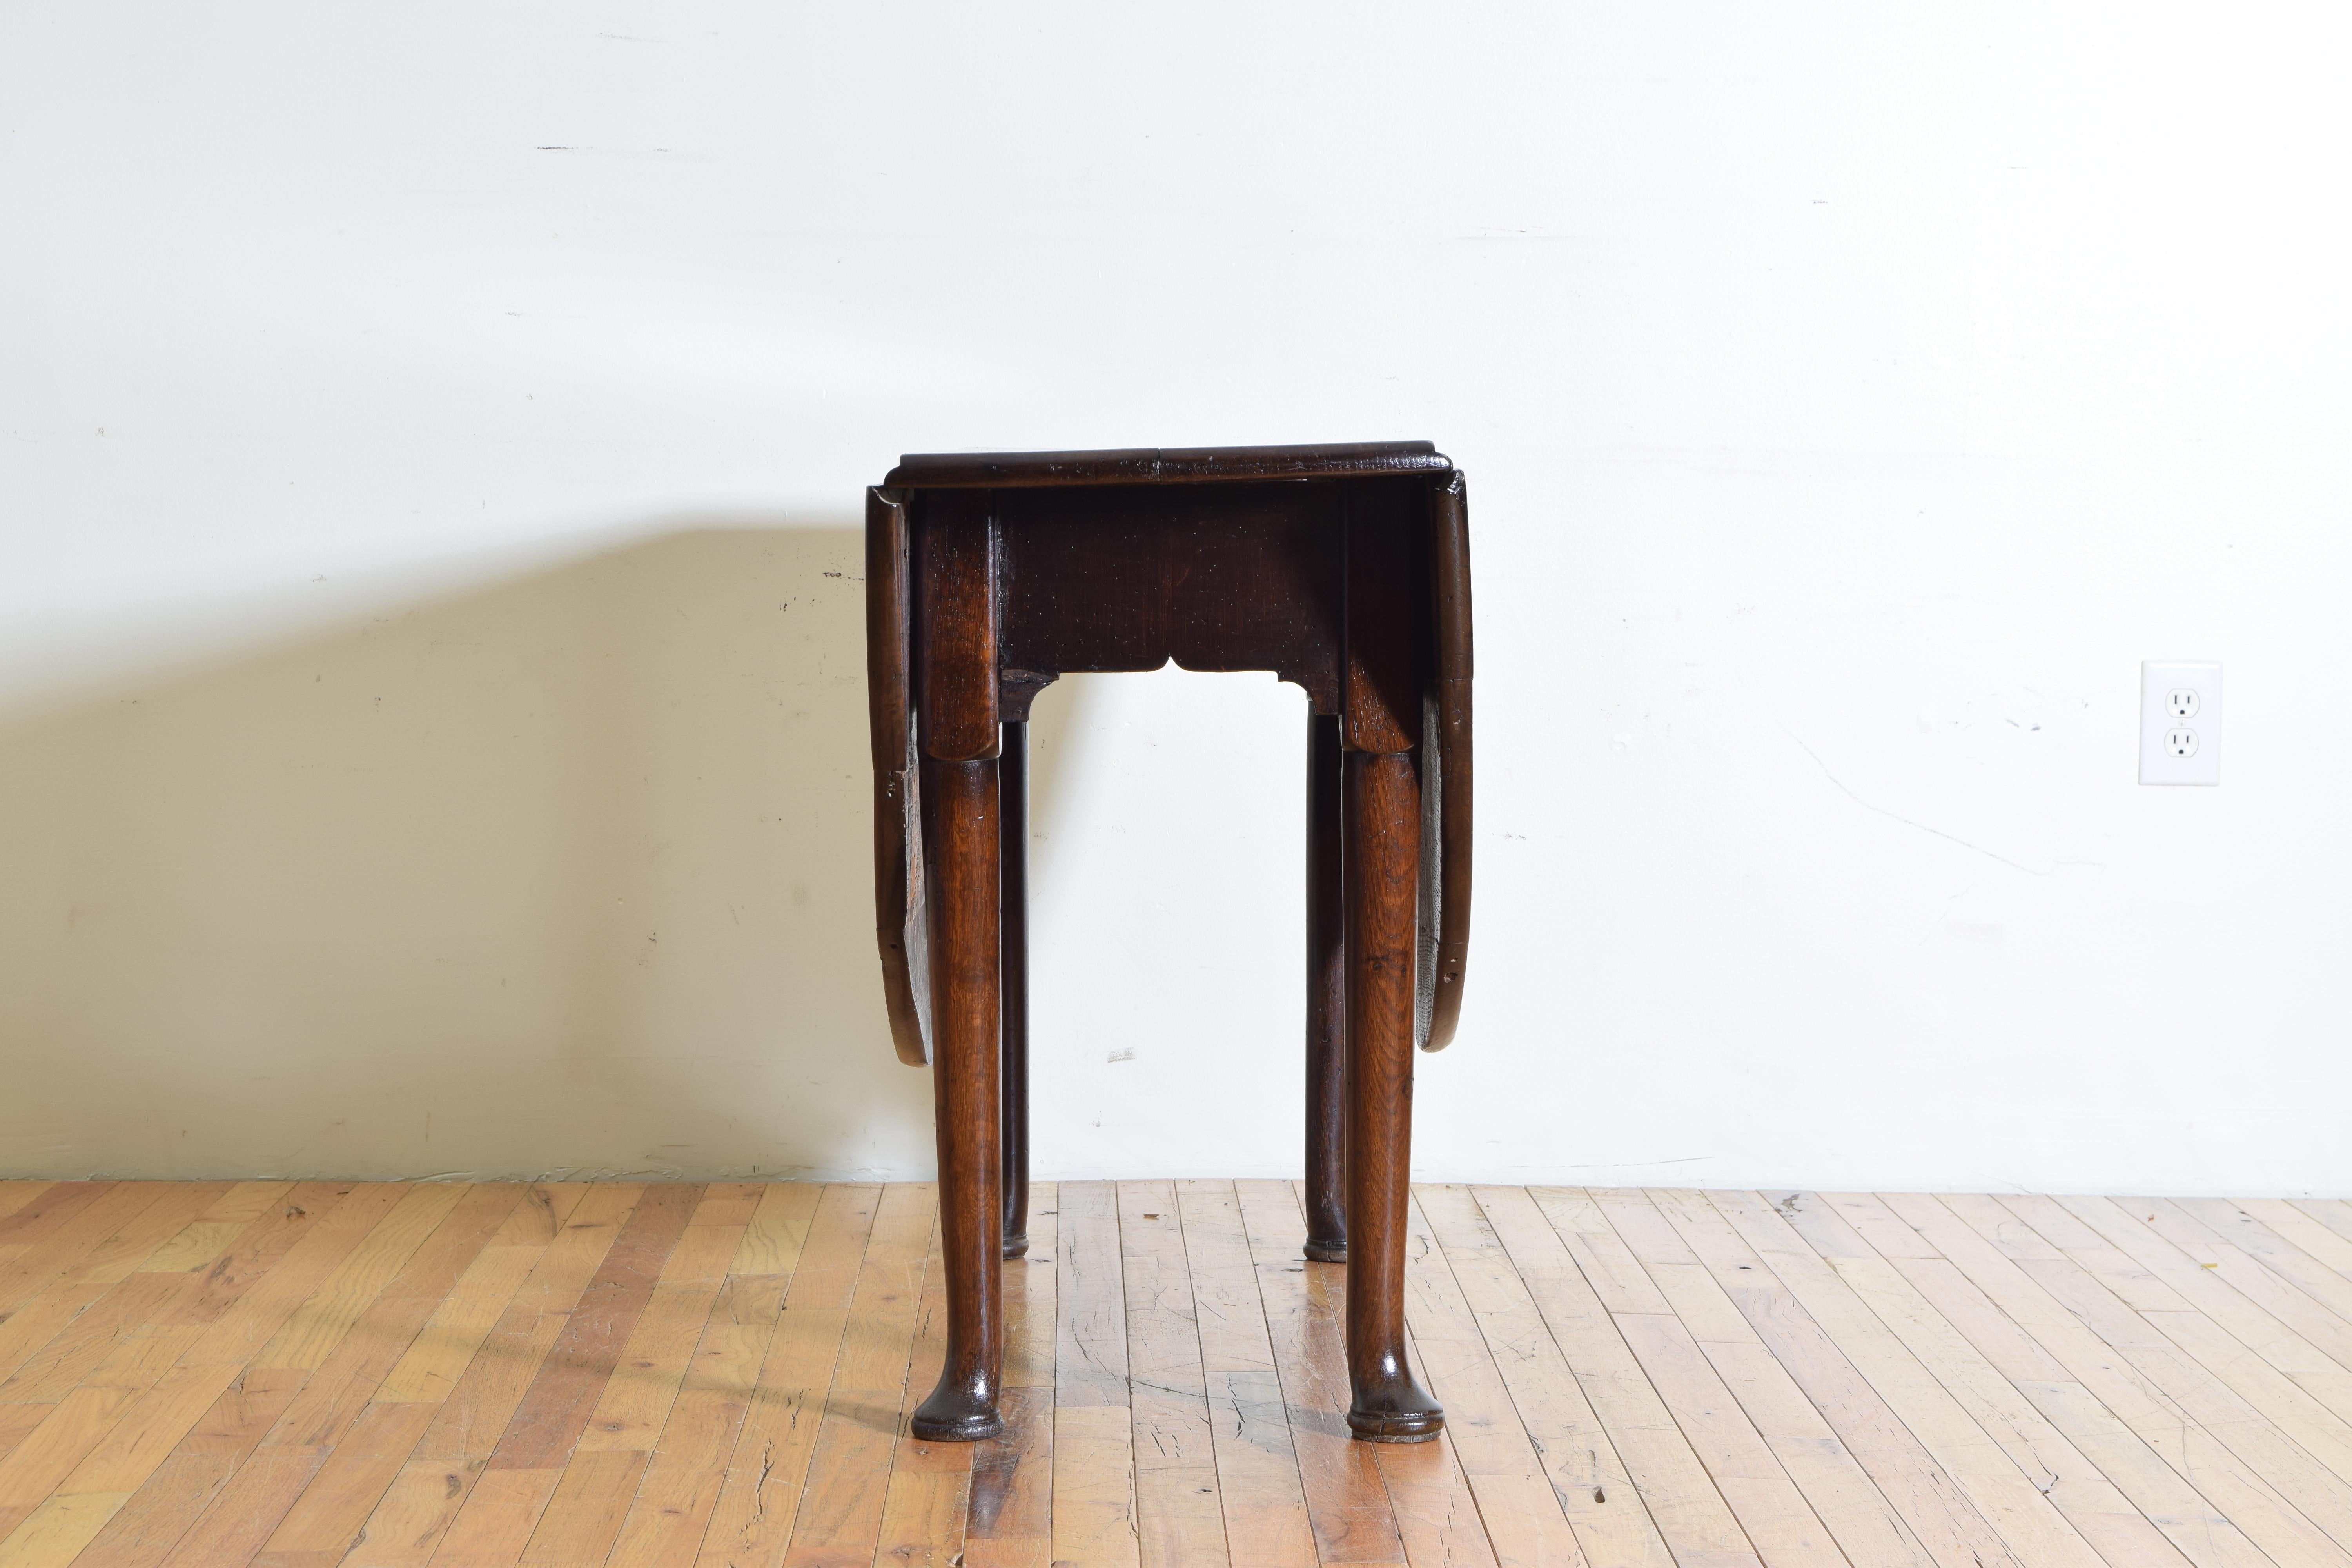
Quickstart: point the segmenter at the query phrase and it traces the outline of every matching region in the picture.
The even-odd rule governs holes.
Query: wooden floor
[[[1344,1270],[1300,1259],[1301,1211],[1289,1184],[1206,1182],[1044,1185],[1033,1207],[1034,1258],[1008,1266],[1007,1436],[982,1446],[920,1445],[904,1429],[941,1355],[934,1193],[928,1186],[0,1183],[0,1565],[623,1565],[1473,1564],[2026,1568],[2352,1564],[2352,1207],[2341,1202],[1886,1196],[1428,1186],[1418,1190],[1409,1289],[1416,1354],[1451,1423],[1444,1442],[1405,1448],[1348,1442],[1337,1313]]]

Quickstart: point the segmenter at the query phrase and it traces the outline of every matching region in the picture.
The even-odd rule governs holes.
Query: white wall
[[[2347,34],[2336,8],[1669,4],[1470,6],[71,5],[18,0],[0,30],[0,1169],[12,1173],[928,1173],[929,1082],[890,1059],[869,939],[858,498],[901,450],[1432,437],[1472,474],[1483,724],[1476,939],[1459,1044],[1422,1065],[1416,1155],[1429,1175],[1717,1184],[2350,1193],[2352,747]],[[1300,699],[1265,678],[1168,675],[1065,682],[1041,703],[1037,863],[1040,1173],[1285,1173],[1297,1159]],[[2134,784],[2137,665],[2158,656],[2227,661],[2231,725],[2218,792]]]

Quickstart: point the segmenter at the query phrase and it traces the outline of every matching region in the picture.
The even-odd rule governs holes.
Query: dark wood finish
[[[942,1260],[950,1303],[947,1347],[940,1381],[912,1416],[912,1431],[922,1440],[969,1441],[995,1436],[1003,1429],[996,1401],[1002,1376],[1002,1207],[999,1131],[999,773],[994,759],[947,762],[925,759],[928,861],[934,868],[934,1087]]]
[[[883,960],[885,999],[897,1054],[908,1066],[929,1064],[929,970],[921,857],[922,849],[911,666],[911,542],[903,498],[883,489],[867,491],[866,542],[867,662],[873,760],[877,935]]]
[[[1434,1051],[1450,1045],[1458,1024],[1468,948],[1473,858],[1472,624],[1465,477],[1456,471],[1433,487],[1430,531],[1430,579],[1436,679],[1431,682],[1425,707],[1423,757],[1423,837],[1416,1035],[1421,1048]]]
[[[1307,770],[1306,1173],[1307,1258],[1319,1261],[1344,1262],[1347,1250],[1344,1160],[1345,1140],[1346,981],[1342,867],[1343,755],[1338,716],[1308,715]]]
[[[940,1380],[912,1416],[912,1432],[924,1440],[974,1441],[1001,1433],[1003,1176],[1001,1127],[1002,844],[998,704],[1000,531],[992,509],[970,491],[937,496],[913,517],[916,659],[922,775],[924,864],[931,872],[932,1044],[943,1271],[950,1304]]]
[[[1427,664],[1425,593],[1422,588],[1424,552],[1415,548],[1427,499],[1425,488],[1363,484],[1346,487],[1347,523],[1345,537],[1342,725],[1343,742],[1349,752],[1402,752],[1413,749],[1422,731],[1423,684]]]
[[[884,482],[889,487],[978,488],[1213,482],[1270,479],[1326,479],[1344,476],[1441,474],[1450,471],[1451,462],[1429,442],[1384,442],[1220,448],[1160,449],[1144,448],[1096,451],[905,455]]]
[[[995,757],[1000,747],[999,655],[1000,531],[994,511],[984,497],[952,491],[934,498],[918,523],[918,634],[916,639],[923,719],[921,746],[924,756],[958,763]]]
[[[1328,447],[908,457],[868,499],[868,584],[878,931],[893,1039],[903,1060],[934,1066],[949,1324],[945,1371],[914,1426],[924,1438],[973,1438],[998,1430],[1002,1259],[1024,1251],[1028,1140],[1025,723],[1036,691],[1073,671],[1270,669],[1309,699],[1308,1255],[1348,1261],[1351,1430],[1375,1441],[1419,1441],[1439,1431],[1443,1416],[1406,1370],[1401,1318],[1412,1046],[1442,1047],[1454,1034],[1466,956],[1470,887],[1471,642],[1465,486],[1448,460],[1424,442]]]
[[[1407,754],[1350,752],[1345,758],[1345,867],[1347,998],[1346,1152],[1348,1206],[1346,1341],[1353,1397],[1347,1419],[1356,1436],[1377,1442],[1419,1442],[1434,1437],[1442,1426],[1442,1410],[1412,1378],[1405,1356],[1403,1284],[1407,1235],[1420,806],[1414,763]]]
[[[1003,590],[1003,717],[1025,718],[1031,695],[1063,672],[1153,670],[1172,659],[1182,668],[1205,671],[1268,669],[1306,689],[1318,712],[1338,712],[1340,705],[1340,630],[1347,512],[1342,485],[1287,483],[1088,490],[1066,489],[940,494],[991,494],[1003,531],[1018,542]]]
[[[1001,826],[1000,1032],[1003,1212],[1002,1216],[1002,1256],[1008,1259],[1025,1256],[1029,1244],[1026,1229],[1029,1188],[1027,872],[1028,823],[1027,726],[1024,721],[1003,724],[999,767]]]

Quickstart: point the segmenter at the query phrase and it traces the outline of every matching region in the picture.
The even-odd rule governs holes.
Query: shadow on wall
[[[172,672],[112,698],[0,730],[0,1172],[55,1176],[835,1175],[930,1166],[930,1080],[892,1057],[874,953],[861,537],[856,529],[685,526],[636,544],[197,673]]]

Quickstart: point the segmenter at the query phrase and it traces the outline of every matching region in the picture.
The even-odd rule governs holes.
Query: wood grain
[[[612,1374],[628,1336],[651,1299],[660,1268],[686,1228],[702,1190],[695,1185],[662,1184],[646,1187],[571,1312],[562,1331],[488,1459],[489,1468],[546,1469],[560,1467],[569,1458]]]
[[[1181,1568],[1186,1563],[1225,1565],[1229,1562],[1201,1345],[1183,1230],[1173,1184],[1162,1182],[1118,1183],[1118,1229],[1124,1300],[1139,1555],[1145,1568]]]
[[[1042,1244],[1004,1268],[1005,1354],[1003,1407],[1006,1426],[1003,1434],[973,1446],[964,1539],[965,1568],[1045,1568],[1050,1559],[1053,1483],[1054,1394],[1056,1355],[1058,1256],[1054,1246]],[[1048,1240],[1058,1233],[1059,1184],[1039,1182],[1031,1185],[1031,1223]]]
[[[916,1429],[928,1440],[984,1440],[1002,1432],[999,1283],[980,1258],[976,1233],[987,1210],[1010,1257],[1028,1246],[1022,1215],[1028,1152],[1025,725],[1035,693],[1067,672],[1160,669],[1266,670],[1306,689],[1312,712],[1308,1061],[1309,1256],[1339,1260],[1358,1228],[1345,1315],[1356,1436],[1383,1444],[1430,1441],[1444,1415],[1407,1369],[1401,1293],[1412,1047],[1444,1048],[1456,1033],[1466,963],[1472,861],[1472,613],[1466,482],[1426,441],[1286,447],[910,455],[866,496],[866,628],[877,939],[894,1048],[908,1065],[932,1064],[950,1325],[940,1382],[917,1410]]]
[[[1038,1184],[1033,1256],[1004,1263],[1003,1433],[975,1445],[919,1439],[910,1412],[949,1355],[945,1216],[929,1185],[221,1184],[1,1184],[0,1289],[29,1328],[0,1398],[0,1566],[341,1568],[830,1568],[830,1564],[1051,1568],[1054,1563],[1570,1565],[1573,1568],[1964,1568],[2076,1563],[2081,1568],[2352,1568],[2352,1425],[2339,1410],[2352,1239],[2307,1202],[1416,1188],[1402,1227],[1408,1345],[1451,1415],[1437,1440],[1406,1447],[1349,1441],[1343,1268],[1299,1258],[1305,1214],[1294,1182]]]
[[[1113,1184],[1065,1182],[1058,1188],[1056,1322],[1051,1514],[1052,1558],[1118,1565],[1139,1562],[1127,1337],[1116,1190]]]
[[[1344,1421],[1350,1395],[1339,1327],[1344,1266],[1303,1262],[1297,1243],[1300,1212],[1287,1183],[1253,1182],[1234,1183],[1277,1376],[1280,1403],[1291,1436],[1316,1552],[1324,1563],[1402,1563],[1405,1560],[1395,1515],[1371,1446],[1351,1441]]]

